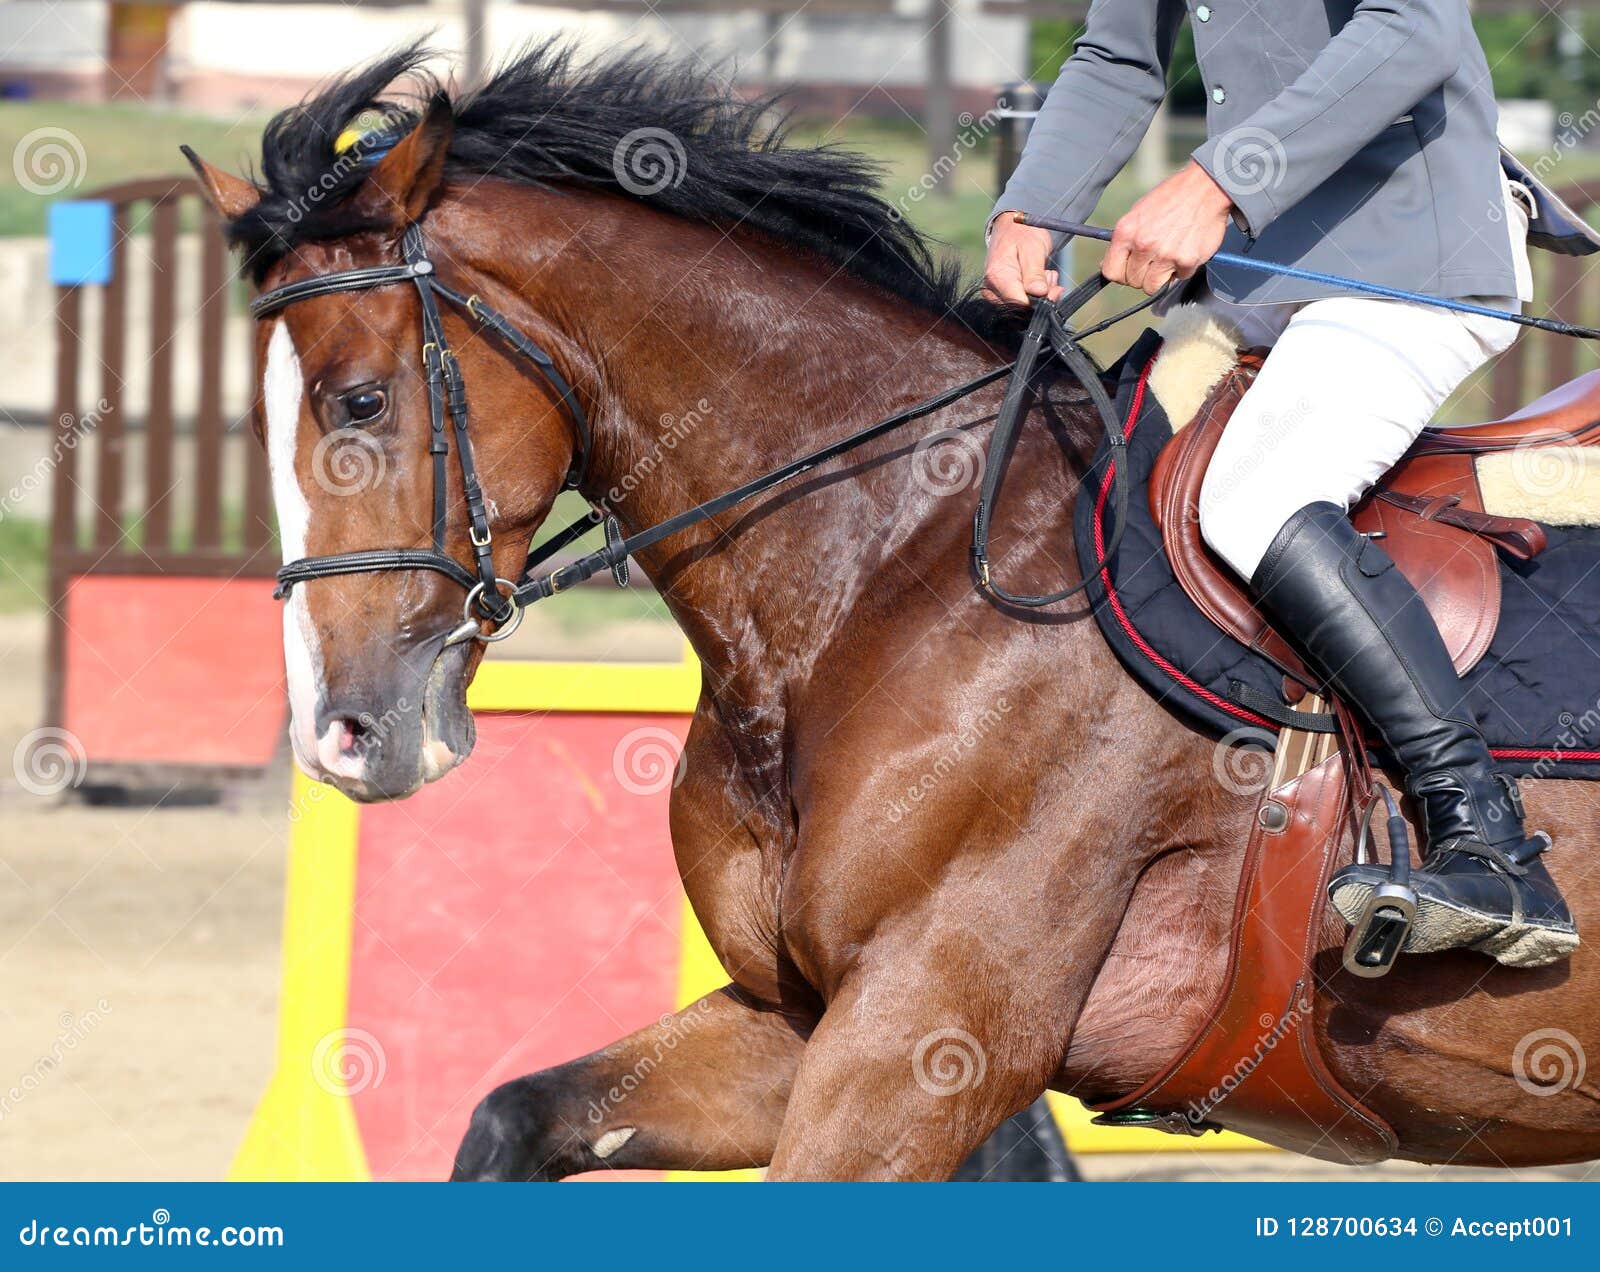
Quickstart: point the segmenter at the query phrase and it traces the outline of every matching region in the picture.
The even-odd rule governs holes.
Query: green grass
[[[187,173],[188,167],[178,150],[179,143],[191,145],[211,162],[238,171],[256,151],[264,115],[231,120],[129,104],[94,104],[39,101],[0,104],[0,153],[15,159],[0,167],[0,235],[39,235],[45,233],[48,204],[55,198],[80,197],[102,187],[133,179]],[[19,167],[55,194],[42,194],[24,187],[17,176]],[[19,151],[24,139],[32,137],[27,147]]]
[[[14,613],[41,609],[44,604],[49,531],[45,521],[9,515],[0,515],[0,613]],[[221,546],[227,550],[239,550],[244,543],[244,516],[242,506],[226,505],[221,511]],[[171,549],[185,552],[193,543],[193,527],[180,518],[175,525]],[[144,542],[144,525],[131,518],[124,525],[124,539],[127,548],[136,549]],[[86,527],[83,546],[88,544]]]
[[[43,610],[44,603],[48,531],[45,522],[6,515],[0,518],[0,614]]]

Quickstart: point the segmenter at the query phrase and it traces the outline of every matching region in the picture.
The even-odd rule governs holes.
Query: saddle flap
[[[1501,597],[1501,577],[1493,546],[1485,539],[1459,528],[1422,516],[1383,499],[1381,494],[1365,498],[1352,516],[1353,525],[1364,534],[1382,536],[1389,555],[1422,596],[1440,630],[1458,674],[1473,667],[1490,647],[1498,623]]]
[[[1342,751],[1327,753],[1332,742],[1287,730],[1279,747],[1310,748],[1288,773],[1276,776],[1257,807],[1243,864],[1231,930],[1228,963],[1220,993],[1201,1027],[1173,1061],[1132,1093],[1092,1108],[1115,1120],[1136,1112],[1153,1125],[1195,1133],[1217,1123],[1314,1157],[1344,1163],[1371,1163],[1393,1155],[1398,1145],[1392,1128],[1343,1084],[1322,1055],[1318,1034],[1328,1006],[1316,1004],[1317,959],[1326,946],[1324,890],[1346,842],[1352,800]]]

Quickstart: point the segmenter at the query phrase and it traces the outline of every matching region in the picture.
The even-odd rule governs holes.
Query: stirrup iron
[[[1381,787],[1365,810],[1354,857],[1358,864],[1366,864],[1372,817],[1380,797],[1386,806],[1391,859],[1389,880],[1373,890],[1360,916],[1353,925],[1343,951],[1343,967],[1353,975],[1375,979],[1388,974],[1403,949],[1417,909],[1417,895],[1410,883],[1410,848],[1406,825],[1390,792]]]

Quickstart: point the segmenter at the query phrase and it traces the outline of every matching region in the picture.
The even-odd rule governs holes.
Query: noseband
[[[444,330],[439,303],[441,298],[461,309],[503,341],[535,370],[559,397],[575,432],[576,452],[563,487],[574,490],[584,478],[591,452],[588,419],[573,389],[546,352],[475,295],[465,296],[440,281],[427,254],[420,227],[414,223],[403,233],[401,264],[353,269],[292,282],[260,294],[248,308],[254,319],[269,317],[300,301],[331,294],[409,283],[416,288],[422,315],[422,357],[427,385],[431,430],[429,450],[433,458],[432,548],[371,549],[303,558],[287,563],[277,573],[277,598],[286,598],[297,583],[313,579],[361,573],[426,570],[447,576],[468,591],[463,622],[446,641],[453,644],[470,638],[499,639],[509,635],[522,608],[500,592],[502,583],[515,592],[516,582],[497,577],[492,560],[492,538],[485,498],[477,473],[469,431],[469,413],[463,377]],[[468,569],[446,552],[448,429],[454,436],[468,512],[474,569]],[[477,616],[503,627],[483,634]]]

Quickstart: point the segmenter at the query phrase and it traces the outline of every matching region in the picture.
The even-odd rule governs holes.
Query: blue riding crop
[[[1452,311],[1501,319],[1524,326],[1577,338],[1600,340],[1600,330],[1546,317],[1523,315],[1477,305],[1464,301],[1437,297],[1226,252],[1218,252],[1208,261],[1261,273],[1282,276],[1389,299],[1421,304]],[[1018,212],[1015,217],[1019,223],[1059,233],[1109,242],[1113,232],[1101,227]]]

